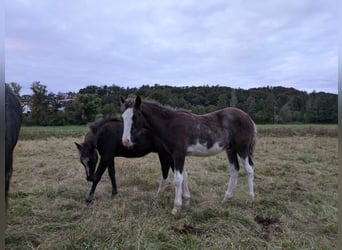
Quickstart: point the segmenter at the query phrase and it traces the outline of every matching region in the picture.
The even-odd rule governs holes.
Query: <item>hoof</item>
[[[221,203],[223,204],[231,200],[232,198],[232,196],[225,196]]]
[[[158,188],[157,193],[157,195],[164,193],[165,189],[166,188]]]
[[[254,195],[249,195],[249,196],[246,203],[249,205],[253,205],[254,201]]]
[[[190,198],[186,198],[185,200],[184,198],[184,206],[187,207],[190,205]]]
[[[246,202],[246,204],[248,207],[252,207],[254,203],[254,200],[252,200],[248,199]]]
[[[180,211],[180,207],[176,207],[176,205],[172,210],[172,215],[178,215],[176,214]]]
[[[119,193],[117,192],[112,192],[111,197],[111,198],[115,198],[115,196]]]
[[[85,201],[88,206],[93,200],[94,199],[88,198],[87,197],[86,201]]]

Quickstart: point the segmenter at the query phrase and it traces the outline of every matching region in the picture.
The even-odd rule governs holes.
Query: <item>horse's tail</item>
[[[256,143],[257,131],[257,129],[255,124],[252,120],[253,126],[253,134],[251,143],[249,147],[249,164],[253,166],[254,166],[253,159],[252,161],[253,156]]]

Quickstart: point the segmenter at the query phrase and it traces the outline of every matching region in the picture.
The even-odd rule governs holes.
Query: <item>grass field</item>
[[[290,124],[280,124],[276,125],[257,125],[259,135],[272,136],[280,136],[284,137],[297,135],[298,136],[308,136],[313,135],[326,136],[337,137],[338,133],[338,126],[330,124],[325,125],[309,124],[300,124],[296,125]],[[88,126],[78,126],[71,125],[67,126],[24,126],[21,128],[20,137],[21,140],[44,139],[51,137],[61,138],[66,137],[80,137],[84,135],[88,130]]]
[[[245,172],[241,171],[233,199],[227,203],[221,204],[228,180],[227,161],[224,153],[207,158],[188,157],[185,164],[189,175],[189,188],[192,195],[190,205],[182,210],[176,217],[171,215],[174,196],[173,177],[171,172],[165,193],[157,197],[156,193],[161,173],[157,157],[154,153],[139,159],[116,158],[116,174],[119,193],[114,199],[110,199],[111,185],[106,173],[96,189],[94,202],[87,207],[84,201],[90,185],[85,179],[85,172],[79,161],[74,141],[81,142],[83,138],[82,134],[88,130],[84,127],[68,127],[59,131],[51,130],[54,137],[41,136],[42,128],[29,133],[24,126],[15,153],[14,167],[10,191],[6,234],[6,249],[337,249],[337,203],[338,149],[337,126],[328,127],[318,126],[314,128],[290,127],[277,128],[264,126],[258,127],[259,131],[255,155],[255,188],[256,198],[253,207],[246,206],[247,192],[247,182]],[[286,137],[287,128],[294,131]]]

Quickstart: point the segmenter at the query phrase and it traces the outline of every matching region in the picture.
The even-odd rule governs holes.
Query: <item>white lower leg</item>
[[[157,193],[158,194],[164,192],[165,188],[166,178],[165,180],[162,176],[160,182],[159,187]]]
[[[188,206],[190,201],[190,191],[189,191],[187,179],[188,175],[186,171],[185,170],[184,168],[183,173],[183,183],[182,187],[183,193],[183,197],[185,200],[185,206]]]
[[[181,174],[177,169],[174,173],[174,177],[175,193],[174,207],[172,211],[172,214],[176,214],[178,210],[182,205],[182,190],[183,178],[183,174]]]
[[[248,156],[246,159],[242,159],[243,161],[244,167],[247,174],[248,182],[248,193],[249,197],[248,198],[248,202],[251,203],[254,201],[254,169],[249,163]]]
[[[188,175],[186,171],[184,169],[183,176],[183,183],[182,187],[183,193],[183,198],[188,199],[190,199],[190,193],[189,191],[187,179]]]
[[[233,191],[236,186],[238,177],[238,172],[233,164],[230,164],[229,167],[230,177],[228,183],[227,192],[226,190],[225,196],[223,200],[223,202],[224,202],[233,196]]]

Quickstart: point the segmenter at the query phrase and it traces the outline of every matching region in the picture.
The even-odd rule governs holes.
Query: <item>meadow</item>
[[[119,158],[115,159],[118,196],[111,198],[111,186],[108,174],[104,175],[95,193],[95,200],[88,206],[84,201],[91,185],[85,180],[85,171],[78,158],[78,154],[74,142],[83,142],[83,135],[87,130],[86,126],[55,127],[50,128],[34,127],[23,127],[15,152],[12,179],[10,189],[5,236],[6,249],[336,249],[338,229],[337,223],[338,183],[338,142],[336,125],[324,126],[320,125],[312,126],[296,125],[274,126],[258,126],[259,133],[255,153],[255,201],[253,206],[246,206],[247,192],[247,182],[245,172],[241,169],[233,199],[223,205],[221,202],[225,192],[229,175],[225,152],[208,158],[187,157],[185,164],[188,171],[191,200],[188,207],[183,207],[180,213],[174,217],[171,213],[174,196],[173,175],[170,173],[165,192],[157,197],[156,193],[161,175],[157,154],[150,154],[143,158],[133,159]]]

